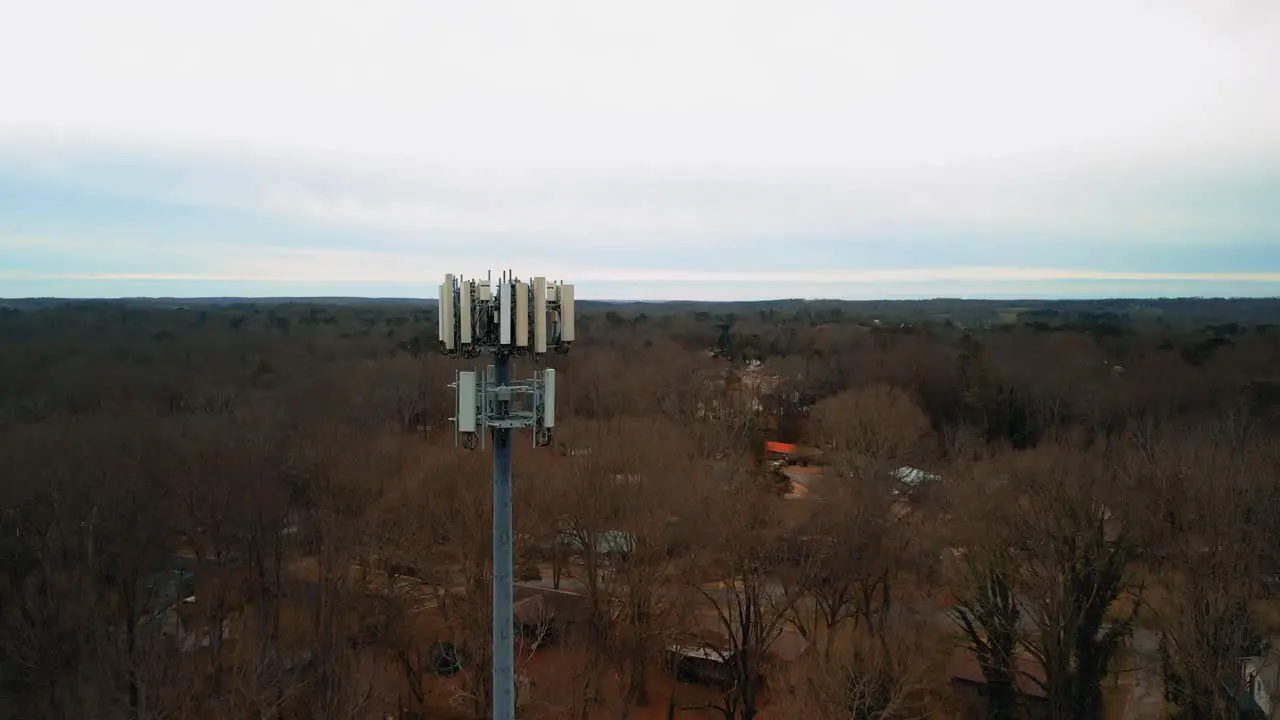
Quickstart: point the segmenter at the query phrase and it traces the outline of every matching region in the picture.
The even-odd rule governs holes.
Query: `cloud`
[[[0,31],[0,68],[39,67],[40,73],[6,73],[0,80],[0,135],[51,134],[174,147],[216,148],[238,154],[283,150],[358,164],[375,159],[469,169],[668,167],[780,168],[790,166],[856,168],[971,166],[997,158],[1128,152],[1187,153],[1275,147],[1280,101],[1271,91],[1271,69],[1280,62],[1275,11],[1206,16],[1202,3],[1151,3],[1140,0],[1089,0],[1068,4],[933,0],[904,3],[819,3],[783,14],[762,0],[690,3],[656,0],[629,8],[549,0],[533,8],[517,3],[385,2],[356,11],[336,0],[317,0],[301,7],[234,0],[195,10],[156,0],[52,1],[10,7]]]
[[[899,172],[882,175],[855,171],[597,171],[516,173],[490,178],[439,170],[347,171],[284,163],[214,163],[196,158],[171,157],[158,161],[101,158],[90,152],[74,149],[61,155],[53,170],[33,158],[9,163],[19,182],[153,208],[200,208],[228,215],[270,217],[318,230],[369,233],[365,241],[388,246],[500,243],[503,249],[532,254],[562,251],[665,251],[803,243],[816,239],[856,246],[942,234],[991,242],[1015,236],[1024,246],[1053,241],[1112,246],[1118,241],[1166,246],[1203,241],[1204,236],[1257,239],[1280,232],[1271,201],[1280,191],[1280,156],[1198,166],[1150,161],[1121,168],[1075,163],[1050,172],[1004,169],[975,176],[959,172]]]
[[[504,192],[479,193],[469,198],[439,198],[427,191],[417,195],[403,190],[384,193],[369,189],[343,192],[318,191],[299,184],[268,187],[256,201],[257,207],[268,212],[325,225],[397,233],[454,233],[466,235],[510,235],[553,236],[555,244],[594,245],[611,242],[633,244],[638,240],[651,247],[669,241],[684,243],[693,235],[710,242],[722,238],[729,228],[715,225],[717,218],[691,204],[654,202],[654,198],[586,197],[569,192],[557,195],[529,185]]]
[[[0,28],[0,68],[39,67],[0,75],[0,266],[68,283],[322,282],[432,284],[442,272],[500,267],[685,293],[736,283],[739,290],[906,286],[963,288],[1022,283],[1187,283],[1258,290],[1279,270],[1280,104],[1270,69],[1280,65],[1280,12],[1270,3],[1119,0],[1011,4],[997,0],[811,4],[783,14],[760,0],[684,3],[656,0],[626,8],[548,0],[535,8],[517,3],[381,2],[357,12],[334,0],[289,7],[234,0],[198,9],[152,0],[53,0],[10,7]]]
[[[703,283],[744,285],[759,283],[800,287],[830,285],[957,282],[990,284],[1049,282],[1220,282],[1275,283],[1280,293],[1280,272],[1197,273],[1115,272],[1080,269],[1002,267],[903,268],[888,270],[863,270],[791,272],[744,272],[696,271],[677,269],[630,270],[618,268],[566,265],[553,268],[519,268],[518,274],[525,277],[540,275],[591,283],[672,283],[692,286]],[[168,280],[386,284],[437,284],[444,273],[459,270],[425,256],[361,252],[303,251],[267,248],[257,255],[225,264],[223,270],[201,273],[2,273],[11,279],[104,280]],[[474,268],[472,273],[484,273],[489,268]]]
[[[179,158],[148,162],[80,153],[63,154],[54,170],[31,163],[9,163],[9,205],[0,166],[0,256],[12,282],[114,288],[183,283],[195,288],[215,283],[278,285],[291,295],[306,287],[401,288],[400,293],[427,294],[445,272],[478,273],[505,268],[578,282],[598,297],[706,297],[771,293],[831,297],[1035,294],[1053,287],[1145,294],[1179,288],[1190,294],[1278,294],[1280,220],[1270,208],[1280,177],[1265,165],[1099,169],[1081,165],[1051,175],[1027,173],[965,184],[961,175],[896,175],[882,182],[845,171],[774,174],[644,171],[509,175],[493,186],[466,174],[413,172],[343,172],[290,164],[240,164]]]
[[[600,262],[600,257],[494,254],[477,247],[374,249],[291,247],[245,237],[232,248],[201,242],[165,245],[162,253],[148,252],[150,241],[136,238],[102,248],[93,238],[0,234],[0,258],[28,258],[28,262],[0,262],[0,286],[9,294],[81,296],[192,295],[357,295],[429,297],[446,272],[474,276],[511,267],[524,278],[540,275],[577,283],[582,297],[629,299],[763,299],[781,297],[1003,297],[1201,295],[1280,296],[1280,267],[1256,264],[1252,270],[1210,271],[1206,262],[1177,271],[1117,270],[1098,265],[988,265],[857,267],[805,262],[792,267],[682,262],[683,257],[648,257],[646,262]],[[30,261],[42,252],[48,253],[49,261]]]

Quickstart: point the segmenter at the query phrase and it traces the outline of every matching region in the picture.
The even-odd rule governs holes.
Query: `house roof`
[[[765,441],[765,451],[770,453],[789,454],[794,451],[796,446],[792,444],[784,443],[773,441]]]
[[[518,583],[513,587],[514,601],[513,610],[517,619],[526,624],[533,625],[549,622],[564,625],[585,621],[589,613],[589,600],[586,595],[571,591],[531,586]]]
[[[670,645],[665,649],[669,652],[687,657],[698,659],[708,660],[719,663],[724,662],[724,652],[710,647],[700,646],[692,646]]]
[[[816,457],[822,454],[821,450],[811,447],[773,441],[766,441],[765,446],[765,452],[791,456],[796,457],[804,457],[809,458]]]
[[[526,625],[537,626],[550,621],[554,616],[554,611],[549,607],[542,594],[533,594],[513,602],[513,614],[516,620]]]
[[[954,681],[960,681],[986,686],[987,680],[975,652],[968,648],[957,648],[950,657],[947,668],[949,678]],[[1015,659],[1018,672],[1015,683],[1020,693],[1032,698],[1047,699],[1047,695],[1040,683],[1045,682],[1045,673],[1039,662],[1030,656],[1020,655]]]
[[[594,552],[601,555],[613,553],[628,554],[634,552],[636,545],[636,539],[633,534],[616,530],[610,530],[594,533]],[[583,545],[583,538],[576,533],[566,530],[561,532],[558,539],[560,543],[581,550],[585,549]]]
[[[678,644],[684,646],[695,646],[713,649],[722,653],[727,653],[730,646],[729,640],[725,635],[722,619],[713,611],[703,609],[695,613],[695,624]],[[798,660],[808,648],[809,644],[801,634],[789,625],[784,625],[764,652],[769,658],[780,663],[790,663]]]
[[[942,480],[941,476],[927,472],[917,468],[907,466],[903,466],[893,472],[894,477],[905,485],[912,487],[917,487]]]

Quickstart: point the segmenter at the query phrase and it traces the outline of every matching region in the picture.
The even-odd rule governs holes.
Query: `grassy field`
[[[1028,311],[1032,308],[1024,307],[1008,307],[997,310],[997,321],[1001,324],[1017,324],[1020,314]]]

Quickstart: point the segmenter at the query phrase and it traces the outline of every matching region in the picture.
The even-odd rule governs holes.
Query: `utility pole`
[[[492,720],[514,720],[517,702],[514,660],[513,542],[511,458],[512,430],[531,429],[535,448],[551,445],[555,419],[555,369],[537,369],[532,379],[512,381],[510,363],[513,356],[531,356],[538,364],[549,350],[566,353],[575,336],[573,284],[548,283],[544,277],[535,277],[527,284],[508,272],[502,274],[496,284],[487,280],[464,280],[447,273],[439,295],[439,335],[442,351],[451,357],[476,358],[482,353],[492,355],[493,363],[482,376],[475,371],[458,371],[454,384],[456,405],[453,421],[455,442],[468,450],[484,446],[486,429],[491,432],[494,449],[493,479]]]

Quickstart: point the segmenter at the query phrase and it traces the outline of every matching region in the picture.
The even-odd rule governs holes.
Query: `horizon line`
[[[941,296],[893,297],[854,299],[834,297],[781,297],[765,299],[627,299],[579,297],[576,302],[596,302],[626,304],[664,304],[687,303],[712,304],[806,302],[837,302],[858,303],[881,302],[924,302],[941,300],[971,302],[1082,302],[1127,301],[1224,300],[1233,301],[1280,301],[1280,296],[1215,295],[1107,296],[1023,296],[1019,297],[973,296]],[[0,302],[33,301],[93,302],[192,300],[199,301],[224,300],[297,300],[301,301],[352,300],[413,302],[431,305],[438,304],[438,299],[433,297],[354,295],[166,295],[150,296],[146,295],[75,297],[55,296],[42,296],[0,297]]]

